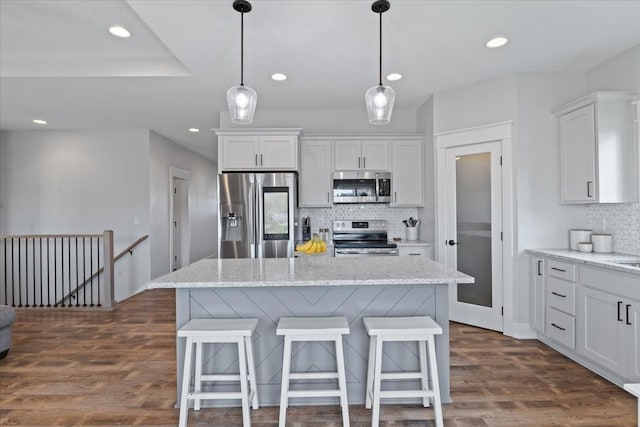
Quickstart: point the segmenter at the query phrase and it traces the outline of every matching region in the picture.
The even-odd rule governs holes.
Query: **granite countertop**
[[[421,240],[409,240],[403,239],[399,241],[395,241],[391,240],[388,242],[397,244],[398,247],[419,247],[434,246],[433,242],[429,242]]]
[[[429,260],[415,257],[365,257],[353,258],[349,257],[337,258],[323,256],[313,257],[269,259],[204,259],[154,280],[148,284],[148,288],[196,288],[219,287],[245,287],[320,286],[365,285],[419,285],[461,283],[474,283],[474,278]]]
[[[634,267],[629,265],[619,264],[615,262],[629,262],[636,261],[640,262],[640,256],[616,253],[587,253],[566,249],[527,249],[527,252],[532,254],[546,256],[573,262],[580,262],[585,264],[633,274],[640,275],[640,267]]]

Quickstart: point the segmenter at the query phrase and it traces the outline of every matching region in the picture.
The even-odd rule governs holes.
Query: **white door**
[[[503,289],[502,272],[502,199],[501,164],[501,141],[490,142],[447,148],[445,152],[445,236],[444,263],[450,267],[474,277],[475,284],[458,284],[450,285],[449,297],[450,319],[455,321],[498,331],[503,331],[502,302]]]

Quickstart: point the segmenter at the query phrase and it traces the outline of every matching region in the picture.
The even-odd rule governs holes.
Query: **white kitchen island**
[[[308,256],[288,259],[205,259],[155,280],[149,284],[150,288],[176,288],[176,328],[181,328],[189,319],[255,317],[260,321],[253,340],[260,406],[279,405],[283,339],[274,332],[280,317],[346,316],[350,324],[351,333],[344,337],[344,347],[349,403],[364,404],[369,340],[361,320],[368,316],[401,316],[428,315],[441,325],[444,333],[436,338],[439,377],[443,402],[450,402],[449,365],[448,285],[452,283],[473,283],[473,278],[422,257],[377,257],[341,258]],[[322,371],[335,370],[334,348],[328,343],[310,343],[294,345],[292,369],[296,371]],[[417,350],[412,343],[392,343],[385,347],[384,370],[404,371],[417,369]],[[229,345],[217,345],[205,353],[205,361],[217,370],[238,372],[236,347]],[[180,393],[185,341],[177,339],[177,392]],[[329,399],[305,400],[304,404],[336,403]],[[323,387],[322,382],[314,385],[304,384],[304,388]],[[225,385],[211,389],[218,391],[225,390]],[[231,401],[227,404],[239,406],[239,402]],[[405,381],[407,388],[416,385]]]

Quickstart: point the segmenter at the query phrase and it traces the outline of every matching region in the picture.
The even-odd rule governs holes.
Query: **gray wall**
[[[110,229],[114,231],[114,247],[116,254],[140,237],[149,233],[149,181],[148,158],[149,147],[148,130],[94,130],[90,131],[1,131],[0,136],[0,234],[53,234],[98,233]],[[116,264],[115,279],[115,298],[119,301],[143,289],[150,277],[149,264],[149,243],[145,242],[130,256],[125,256]],[[134,223],[137,216],[139,224]]]
[[[217,234],[217,191],[216,187],[217,167],[216,163],[154,132],[150,132],[150,190],[149,194],[151,225],[151,277],[155,278],[169,272],[169,231],[170,182],[169,169],[170,165],[190,172],[191,178],[189,185],[190,258],[191,262],[216,254]]]

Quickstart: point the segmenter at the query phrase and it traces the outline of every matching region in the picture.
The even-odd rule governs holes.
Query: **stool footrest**
[[[193,400],[214,399],[242,399],[242,393],[238,392],[191,392],[187,394],[187,399]]]
[[[401,373],[382,373],[380,376],[381,380],[404,379],[421,379],[422,377],[422,373],[418,372],[403,372]]]
[[[380,391],[380,398],[399,398],[422,397],[434,397],[435,395],[434,391],[422,390],[392,390],[394,391],[388,390],[390,391]]]
[[[300,398],[325,397],[340,397],[340,390],[297,390],[291,391],[291,390],[287,392],[287,397]]]
[[[204,375],[205,374],[201,375],[201,380],[204,381],[240,381],[240,375],[238,374],[208,374]]]
[[[310,373],[306,373],[290,373],[289,378],[290,380],[303,379],[338,379],[338,372],[316,372]]]

